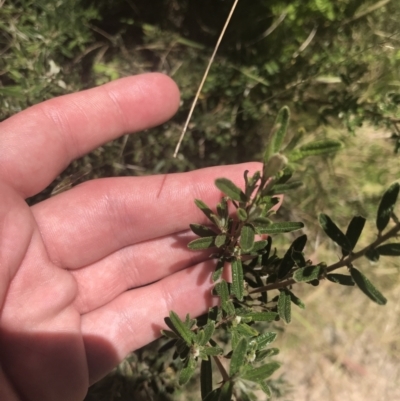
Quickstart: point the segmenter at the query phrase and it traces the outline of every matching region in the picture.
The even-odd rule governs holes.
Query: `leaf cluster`
[[[196,205],[208,219],[209,225],[190,224],[192,231],[200,237],[188,243],[189,250],[210,250],[210,257],[216,259],[216,267],[212,277],[215,284],[213,293],[220,298],[220,306],[211,309],[206,317],[199,320],[193,319],[188,315],[182,321],[173,310],[165,321],[170,330],[162,333],[170,339],[166,346],[175,348],[174,358],[179,358],[184,362],[179,377],[179,383],[184,384],[189,381],[201,360],[201,391],[203,400],[230,400],[233,394],[252,393],[247,383],[256,383],[268,396],[272,396],[267,380],[279,367],[279,362],[269,359],[279,353],[278,349],[268,347],[277,334],[269,328],[281,320],[287,324],[291,323],[292,303],[303,310],[306,306],[295,294],[292,287],[299,282],[317,286],[325,279],[346,286],[356,286],[376,304],[385,305],[386,299],[364,274],[354,266],[354,261],[363,256],[375,261],[380,256],[400,256],[400,244],[384,242],[393,237],[400,231],[400,224],[394,214],[394,209],[400,187],[398,183],[391,185],[381,199],[376,218],[377,239],[365,249],[355,250],[367,220],[361,216],[353,216],[344,234],[328,215],[322,213],[318,216],[320,224],[327,236],[341,248],[342,256],[338,262],[329,266],[323,262],[316,264],[305,257],[307,234],[299,234],[283,253],[273,246],[275,236],[303,229],[304,223],[296,221],[273,222],[280,191],[289,190],[294,168],[287,163],[292,153],[298,155],[301,149],[290,150],[286,158],[281,151],[290,118],[289,109],[285,107],[279,112],[269,146],[265,150],[262,170],[250,175],[248,171],[244,171],[244,190],[227,178],[218,178],[214,184],[224,195],[214,210],[200,200],[195,200]],[[220,345],[213,337],[220,330],[229,333],[229,347]],[[309,149],[322,154],[333,145],[329,140],[325,143],[310,144]],[[223,380],[214,387],[212,372],[216,366]],[[332,273],[339,268],[346,268],[348,273]],[[395,226],[387,229],[391,219]],[[228,283],[226,276],[231,278]]]

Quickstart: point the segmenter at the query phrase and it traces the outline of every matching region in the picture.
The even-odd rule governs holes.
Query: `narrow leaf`
[[[302,229],[305,225],[301,222],[283,222],[279,223],[273,223],[265,227],[257,227],[255,231],[259,234],[275,234],[291,232],[297,230]]]
[[[190,346],[193,338],[193,334],[192,332],[179,317],[175,312],[171,311],[170,312],[169,317],[174,327],[181,337],[186,343],[186,344]]]
[[[290,153],[289,158],[292,161],[298,161],[304,158],[311,156],[321,155],[326,154],[335,153],[343,147],[343,143],[337,140],[326,139],[328,140],[319,140],[311,142],[300,147],[300,148],[296,149]]]
[[[289,324],[291,320],[291,300],[290,295],[287,290],[282,290],[279,295],[277,309],[278,309],[278,313],[280,317],[285,323]]]
[[[240,208],[238,208],[237,211],[237,213],[239,220],[244,221],[246,221],[248,217],[247,213],[244,209]]]
[[[256,357],[255,361],[258,362],[259,362],[265,359],[265,358],[275,356],[279,354],[279,349],[277,348],[269,348],[269,349],[256,352]]]
[[[236,328],[237,332],[244,336],[249,337],[254,337],[259,335],[258,331],[247,324],[245,323],[240,323]]]
[[[208,343],[212,336],[214,332],[215,328],[215,322],[213,321],[209,321],[204,328],[204,337],[202,343],[199,344],[203,346],[206,345]]]
[[[195,372],[197,366],[197,362],[191,357],[186,360],[184,368],[181,371],[179,375],[179,385],[183,385],[187,383],[191,378]]]
[[[200,375],[201,389],[201,397],[203,401],[212,391],[212,363],[210,358],[207,360],[202,360],[201,365]]]
[[[272,395],[271,389],[269,387],[265,382],[259,382],[258,384],[262,391],[269,397],[273,396]]]
[[[219,280],[222,274],[224,265],[225,262],[223,258],[220,258],[217,263],[215,271],[213,273],[212,278],[213,282],[215,282]]]
[[[226,178],[219,178],[215,180],[215,184],[217,188],[227,195],[233,200],[235,200],[241,202],[246,202],[248,199],[241,189],[236,186],[233,182]]]
[[[264,365],[260,367],[251,369],[247,371],[243,374],[241,376],[243,379],[255,382],[260,382],[266,379],[272,375],[278,368],[279,370],[280,364],[277,362],[271,362],[269,363]]]
[[[345,235],[336,225],[331,219],[328,215],[321,213],[319,216],[319,222],[321,226],[327,235],[335,242],[340,246],[347,251],[351,251],[351,246],[349,241]]]
[[[255,238],[255,231],[254,227],[250,224],[245,224],[242,228],[241,232],[240,241],[241,248],[243,252],[250,252],[252,249],[254,244]]]
[[[214,356],[215,356],[223,354],[223,349],[217,346],[210,346],[208,347],[204,347],[202,353],[203,351],[205,355]]]
[[[215,247],[215,241],[216,237],[214,236],[212,237],[204,237],[196,239],[188,243],[187,247],[191,250],[201,250],[210,248]]]
[[[215,236],[216,234],[213,230],[206,226],[198,224],[190,224],[190,227],[193,232],[197,235],[201,237],[208,237]]]
[[[252,321],[261,321],[270,322],[274,321],[277,316],[277,313],[273,312],[252,312],[248,314],[247,313],[246,317],[250,317]]]
[[[348,286],[354,286],[355,284],[351,276],[342,274],[338,274],[332,273],[334,274],[328,274],[326,277],[329,281],[343,285]]]
[[[240,260],[238,259],[234,259],[231,264],[232,274],[232,293],[235,295],[237,299],[241,301],[243,298],[244,284],[244,280],[242,264]]]
[[[273,195],[276,194],[283,194],[289,191],[299,188],[303,186],[303,182],[298,180],[294,181],[292,181],[288,183],[284,184],[275,184],[270,191],[269,194]]]
[[[376,250],[380,255],[385,256],[400,256],[400,244],[398,243],[389,243],[380,246],[376,248]]]
[[[291,270],[294,266],[304,248],[307,241],[307,235],[302,235],[294,240],[290,247],[286,252],[280,264],[278,271],[278,278],[282,278],[286,276]]]
[[[297,282],[309,282],[319,278],[322,273],[323,273],[324,269],[321,265],[318,265],[314,266],[307,266],[303,268],[296,270],[294,274],[293,275],[293,279]]]
[[[271,343],[276,340],[277,334],[274,332],[267,332],[260,335],[254,340],[256,344],[256,348],[257,350],[261,350]]]
[[[364,228],[364,227],[366,220],[364,217],[360,216],[354,216],[348,226],[346,233],[346,236],[348,240],[350,246],[349,250],[342,249],[343,255],[343,256],[347,256],[349,253],[349,251],[353,251]]]
[[[229,381],[228,381],[223,384],[223,385],[220,392],[219,401],[231,401],[232,396],[233,392],[233,382]]]
[[[165,330],[161,330],[161,334],[165,336],[166,337],[173,339],[175,339],[179,338],[177,334],[173,331]]]
[[[265,164],[264,162],[263,173],[263,177],[267,178],[269,177],[273,177],[283,169],[284,169],[287,164],[288,161],[286,157],[280,154],[276,153],[275,152]]]
[[[370,248],[365,253],[365,257],[371,261],[374,262],[378,262],[380,258],[380,254],[379,253],[376,249]]]
[[[227,235],[225,234],[219,234],[215,239],[215,246],[219,248],[220,248],[225,245],[227,237]]]
[[[246,337],[242,337],[236,347],[233,351],[231,359],[230,366],[229,375],[232,376],[238,373],[243,365],[244,365],[247,351],[247,345],[248,345]]]
[[[197,199],[194,200],[194,201],[197,207],[214,223],[213,217],[212,219],[211,216],[213,213],[211,209],[201,200]]]
[[[300,298],[299,298],[290,291],[291,290],[286,289],[285,291],[287,291],[289,293],[292,304],[293,303],[297,306],[302,309],[305,309],[305,305],[301,300]]]
[[[399,193],[400,187],[399,183],[394,183],[387,189],[382,198],[379,205],[377,215],[376,226],[380,232],[384,230],[388,224],[390,219],[391,214],[393,211]]]
[[[384,305],[387,303],[387,299],[377,290],[365,275],[355,268],[350,269],[351,276],[356,284],[360,289],[365,294],[373,301],[380,305]]]
[[[273,141],[274,141],[273,152],[276,153],[280,151],[286,135],[289,122],[290,118],[290,111],[288,107],[284,105],[279,111],[275,121],[275,125],[274,129],[276,130]]]
[[[216,389],[215,389],[210,393],[208,395],[205,399],[201,400],[204,401],[219,401],[220,397],[221,390],[222,389],[218,388]]]

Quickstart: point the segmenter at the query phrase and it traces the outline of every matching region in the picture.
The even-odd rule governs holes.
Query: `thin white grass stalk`
[[[198,89],[190,110],[186,121],[180,137],[173,156],[175,159],[176,157],[186,132],[194,110],[197,102],[209,72],[214,59],[229,23],[239,0],[235,0],[218,40],[211,57]]]

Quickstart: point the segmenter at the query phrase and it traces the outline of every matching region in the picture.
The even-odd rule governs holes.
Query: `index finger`
[[[0,177],[15,189],[26,197],[32,196],[47,186],[70,162],[106,142],[124,134],[142,130],[159,124],[165,121],[175,113],[179,104],[179,91],[175,83],[165,75],[157,73],[151,73],[120,79],[96,88],[48,100],[13,116],[0,124],[1,135],[0,148]]]

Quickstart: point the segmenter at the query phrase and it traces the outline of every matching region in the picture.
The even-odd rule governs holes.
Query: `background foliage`
[[[399,143],[400,61],[399,30],[400,4],[393,0],[266,0],[240,1],[203,92],[178,158],[171,157],[193,97],[232,2],[220,0],[154,0],[150,3],[144,0],[15,0],[2,0],[0,6],[0,119],[4,119],[28,106],[54,96],[94,86],[122,76],[148,71],[163,71],[176,80],[182,91],[182,106],[175,118],[161,127],[107,144],[71,165],[48,189],[29,202],[33,203],[87,179],[115,175],[138,175],[182,171],[218,164],[236,163],[261,158],[260,151],[268,140],[268,134],[278,109],[285,104],[291,107],[293,119],[289,134],[301,144],[316,139],[333,138],[342,140],[346,147],[338,156],[299,161],[298,174],[306,184],[280,213],[283,219],[294,216],[306,222],[317,254],[322,240],[315,226],[316,211],[328,211],[339,223],[355,213],[371,215],[381,194],[390,182],[398,178],[399,166],[398,156],[393,154]],[[94,389],[87,399],[100,399],[99,392],[107,399],[119,399],[129,393],[149,399],[154,389],[160,399],[168,399],[168,392],[176,389],[173,365],[166,369],[161,358],[155,355],[156,344],[131,356],[107,381],[108,391]],[[390,275],[383,278],[385,286],[394,285]],[[277,381],[276,394],[281,389]]]

